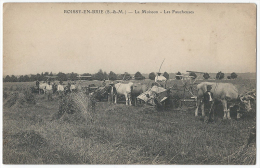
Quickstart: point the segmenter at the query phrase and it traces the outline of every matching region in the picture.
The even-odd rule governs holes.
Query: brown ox
[[[251,100],[247,100],[246,97],[242,96],[239,96],[237,88],[232,84],[230,83],[219,83],[207,82],[203,82],[197,85],[198,94],[197,99],[197,107],[195,111],[195,116],[198,116],[198,110],[201,104],[202,116],[205,116],[204,107],[204,103],[202,102],[203,94],[204,93],[207,91],[207,85],[211,85],[212,86],[212,90],[211,91],[213,94],[214,100],[218,100],[222,103],[224,111],[224,115],[223,119],[227,119],[225,118],[231,119],[230,114],[230,108],[236,105],[241,106],[243,104],[247,112],[251,110],[250,101]],[[237,117],[239,118],[239,113],[237,113]]]

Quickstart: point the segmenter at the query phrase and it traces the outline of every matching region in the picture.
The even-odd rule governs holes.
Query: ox
[[[46,89],[47,83],[40,83],[39,86],[39,95],[42,91],[45,95],[46,92]]]
[[[240,96],[237,89],[233,84],[229,83],[219,83],[207,82],[203,82],[197,85],[198,96],[197,99],[197,107],[195,111],[195,116],[198,116],[198,110],[201,104],[202,116],[205,116],[204,107],[204,103],[202,102],[203,96],[203,95],[207,90],[207,86],[210,85],[212,86],[212,90],[211,91],[213,94],[215,100],[217,100],[221,101],[224,111],[224,115],[223,119],[227,119],[225,118],[231,119],[230,114],[230,108],[235,106],[236,105],[240,106],[238,107],[244,106],[247,112],[251,110],[250,101],[247,100],[244,96]],[[237,113],[237,118],[239,118],[240,113]]]
[[[76,91],[76,88],[75,84],[71,84],[70,89],[71,92]]]
[[[131,92],[133,87],[133,83],[131,82],[130,82],[126,84],[122,83],[119,83],[115,84],[111,92],[113,92],[114,88],[115,89],[115,93],[114,91],[115,97],[115,103],[117,103],[117,95],[124,95],[126,100],[126,105],[131,105]],[[111,93],[112,95],[114,94],[112,93]]]
[[[147,91],[148,87],[144,84],[138,83],[134,83],[132,87],[132,89],[131,96],[133,101],[136,107],[137,101],[137,97],[141,94]]]

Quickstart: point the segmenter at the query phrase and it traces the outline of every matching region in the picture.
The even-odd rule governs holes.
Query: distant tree
[[[10,81],[11,82],[17,82],[18,80],[16,76],[12,75]]]
[[[45,72],[44,75],[44,76],[48,76],[49,74],[49,72]]]
[[[22,75],[18,78],[18,82],[24,82],[24,76]]]
[[[41,80],[44,80],[44,75],[42,71],[41,76]]]
[[[62,81],[67,81],[68,79],[66,74],[61,72],[60,71],[57,75],[57,80]]]
[[[123,80],[124,76],[124,74],[116,74],[117,78],[115,79],[119,80]]]
[[[216,75],[216,79],[220,80],[224,78],[224,72],[223,74],[220,70]]]
[[[232,73],[231,74],[231,79],[236,79],[238,75],[234,72]]]
[[[139,71],[137,72],[136,72],[134,76],[136,80],[141,80],[145,78],[146,77],[142,76],[142,75]]]
[[[111,80],[116,80],[117,79],[117,75],[112,71],[111,70],[108,76],[110,81]]]
[[[129,80],[132,79],[132,76],[127,72],[124,73],[124,78],[125,80]]]
[[[27,75],[25,75],[24,78],[24,82],[26,82],[30,81],[30,77]]]
[[[78,74],[73,72],[69,75],[70,80],[75,81],[73,80],[77,80],[77,78]]]
[[[149,74],[149,79],[154,80],[155,80],[156,75],[154,74],[156,73],[152,72]]]
[[[177,76],[175,77],[177,80],[181,80],[183,78],[181,76]],[[176,75],[181,75],[181,72],[178,71]]]
[[[94,79],[97,80],[103,80],[104,78],[104,74],[101,68],[94,76]]]
[[[43,79],[41,75],[42,74],[37,73],[36,76],[36,80],[42,81]]]
[[[53,76],[53,74],[54,73],[50,72],[49,76]]]
[[[169,74],[166,72],[165,71],[163,75],[168,81],[169,77]]]
[[[227,76],[227,79],[231,79],[231,76]]]
[[[31,75],[29,81],[36,81],[37,79],[37,75]]]
[[[103,74],[104,75],[104,79],[107,80],[108,79],[108,75],[105,71]]]
[[[11,78],[8,74],[4,79],[4,82],[11,82]]]
[[[189,75],[190,76],[194,77],[192,78],[195,79],[197,78],[197,76],[195,72],[190,72]]]
[[[123,73],[125,74],[118,74],[117,77],[118,80],[128,80],[132,79],[132,76],[127,72]]]
[[[203,78],[207,80],[208,78],[209,80],[210,76],[208,73],[204,73],[203,76]]]

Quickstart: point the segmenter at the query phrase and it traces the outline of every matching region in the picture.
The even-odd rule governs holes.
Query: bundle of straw
[[[90,101],[86,94],[85,94],[82,92],[72,92],[72,93],[65,95],[67,96],[62,97],[60,103],[59,114],[61,115],[65,113],[72,114],[77,113],[81,113],[86,118],[93,119],[90,113],[89,107],[89,103]]]

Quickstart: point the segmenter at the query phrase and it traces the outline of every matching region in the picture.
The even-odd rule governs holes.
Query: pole
[[[159,70],[159,74],[160,72],[160,70],[165,60],[165,57],[161,64]],[[157,79],[156,82],[158,79],[158,73],[157,75]]]

